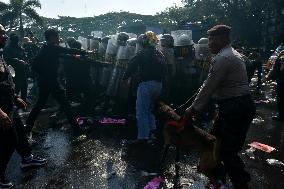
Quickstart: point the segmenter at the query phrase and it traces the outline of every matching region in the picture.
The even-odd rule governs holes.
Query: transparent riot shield
[[[206,78],[207,76],[210,64],[211,56],[212,56],[208,45],[208,39],[206,38],[201,38],[198,42],[198,44],[195,44],[195,58],[196,64],[198,68],[199,76],[199,80],[200,86]]]
[[[129,59],[132,59],[135,55],[136,51],[136,47],[137,39],[135,38],[129,38],[131,39],[127,40],[127,49],[129,57]]]
[[[88,48],[88,42],[87,38],[85,38],[81,36],[80,37],[79,35],[78,40],[82,45],[82,48],[85,50],[89,49]]]
[[[171,34],[172,38],[173,36],[174,42],[174,46],[185,46],[183,42],[183,41],[180,40],[180,38],[183,34],[183,36],[188,36],[189,39],[192,40],[192,31],[190,30],[175,30],[177,31],[172,31]]]
[[[95,39],[91,39],[90,42],[90,50],[93,51],[98,51],[100,42],[100,38],[93,38]]]
[[[117,39],[117,35],[112,35],[110,39],[109,38],[107,48],[106,50],[105,61],[109,63],[114,64],[116,60],[117,51],[118,51]]]

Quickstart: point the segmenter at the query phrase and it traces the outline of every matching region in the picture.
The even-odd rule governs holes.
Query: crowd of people
[[[82,102],[86,114],[94,114],[98,106],[103,107],[100,114],[113,113],[124,115],[131,113],[136,109],[137,129],[137,140],[130,142],[132,146],[146,148],[154,137],[157,126],[154,112],[157,101],[163,101],[176,107],[190,98],[187,108],[182,114],[186,117],[200,117],[217,108],[217,113],[211,133],[218,139],[219,151],[219,164],[214,172],[215,178],[211,181],[215,188],[220,187],[228,175],[235,188],[240,189],[248,188],[250,176],[245,170],[244,163],[238,155],[244,143],[250,125],[255,115],[256,109],[250,93],[249,84],[256,68],[258,75],[257,89],[261,89],[262,65],[258,50],[254,48],[247,58],[240,49],[235,50],[231,45],[230,35],[231,27],[224,25],[217,25],[208,30],[208,39],[200,40],[200,48],[206,40],[206,44],[201,54],[190,38],[184,34],[176,38],[166,33],[159,37],[153,32],[149,31],[136,38],[131,38],[128,34],[123,32],[113,36],[108,36],[101,39],[93,38],[85,50],[82,47],[82,42],[69,37],[63,44],[56,29],[49,29],[44,32],[45,42],[39,47],[36,40],[26,37],[22,40],[14,33],[9,34],[9,43],[6,45],[7,36],[4,27],[0,24],[0,150],[0,188],[12,188],[12,183],[6,180],[5,171],[12,154],[16,150],[22,158],[21,167],[25,169],[34,166],[41,166],[47,163],[46,159],[37,156],[32,153],[29,142],[32,138],[32,132],[36,119],[46,103],[50,94],[57,101],[74,131],[78,132],[79,127],[69,102],[74,101]],[[275,120],[284,120],[283,103],[284,65],[282,52],[266,79],[277,79],[277,87],[279,115]],[[27,110],[27,101],[33,105],[24,125],[18,113],[19,109]],[[33,84],[32,89],[28,91],[28,78],[32,78]],[[35,103],[28,98],[34,94],[37,99]]]

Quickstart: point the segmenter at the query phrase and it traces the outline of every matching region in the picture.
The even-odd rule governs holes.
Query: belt
[[[250,94],[246,94],[246,95],[239,96],[225,99],[221,99],[216,101],[218,105],[231,102],[232,101],[244,100],[245,99],[251,98],[251,95]]]

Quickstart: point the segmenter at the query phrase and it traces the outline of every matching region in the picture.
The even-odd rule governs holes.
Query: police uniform
[[[218,115],[214,123],[212,132],[217,138],[220,143],[220,162],[223,162],[225,172],[230,178],[236,188],[240,188],[250,181],[250,176],[244,169],[244,163],[238,155],[238,153],[241,149],[244,143],[249,126],[255,114],[255,106],[250,96],[247,76],[244,61],[241,55],[229,45],[219,51],[219,53],[213,58],[209,73],[207,78],[203,84],[195,100],[192,105],[192,109],[198,111],[202,111],[207,105],[210,99],[212,98],[217,101],[218,109]],[[215,171],[219,172],[219,169]]]

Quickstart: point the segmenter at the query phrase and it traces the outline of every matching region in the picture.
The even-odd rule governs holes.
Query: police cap
[[[207,33],[207,34],[212,36],[219,35],[229,35],[231,30],[231,27],[230,27],[226,25],[215,25],[215,26],[208,30]]]

